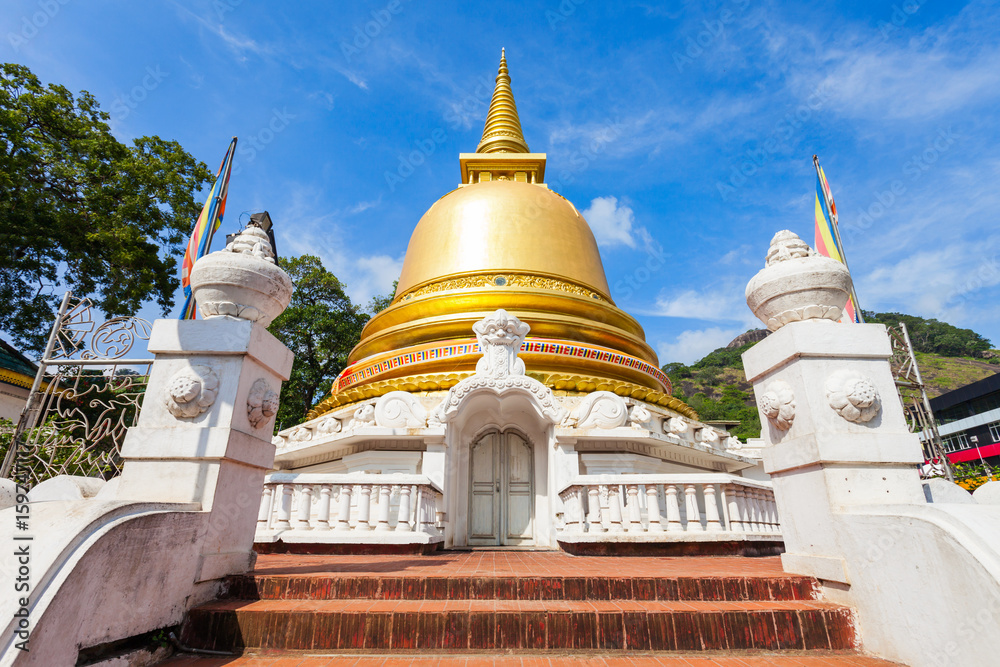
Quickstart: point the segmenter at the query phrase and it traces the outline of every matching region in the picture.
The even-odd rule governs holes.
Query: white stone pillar
[[[661,525],[662,517],[660,513],[657,484],[650,484],[645,487],[647,499],[648,532],[663,532],[663,526]]]
[[[330,485],[325,484],[320,486],[316,527],[317,530],[328,530],[331,528],[330,523],[331,494],[332,490]]]
[[[412,527],[410,524],[410,518],[411,508],[410,504],[412,485],[402,485],[400,488],[400,498],[397,522],[395,529],[398,532],[412,532]]]

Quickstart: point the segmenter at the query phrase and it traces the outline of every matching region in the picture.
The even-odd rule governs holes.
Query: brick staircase
[[[474,552],[411,556],[261,556],[253,573],[229,579],[223,598],[192,610],[183,624],[181,642],[196,648],[244,653],[257,663],[179,657],[169,664],[285,664],[318,665],[347,654],[359,664],[378,664],[387,656],[421,662],[433,654],[457,664],[501,654],[517,661],[522,654],[548,660],[641,655],[660,664],[689,664],[681,656],[701,655],[709,664],[752,665],[889,665],[858,654],[851,610],[817,599],[817,586],[811,578],[784,575],[775,558],[645,558],[577,557],[551,552]]]

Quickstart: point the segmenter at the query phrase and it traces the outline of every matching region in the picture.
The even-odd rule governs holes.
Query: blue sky
[[[692,361],[756,324],[743,299],[745,283],[760,267],[771,235],[787,227],[811,242],[815,178],[810,156],[818,153],[833,189],[861,305],[868,310],[897,310],[973,328],[1000,345],[1000,227],[997,222],[1000,122],[1000,8],[996,3],[899,0],[887,2],[784,3],[741,0],[711,3],[599,2],[595,0],[489,3],[432,3],[415,0],[285,3],[231,0],[148,1],[8,0],[2,7],[2,58],[29,66],[42,80],[92,92],[112,116],[112,128],[122,140],[149,134],[175,139],[215,170],[232,135],[240,138],[223,231],[235,231],[241,212],[271,211],[282,254],[318,253],[360,304],[389,289],[400,268],[410,232],[424,211],[459,182],[458,152],[473,151],[480,137],[502,45],[505,49],[526,140],[533,151],[548,153],[547,182],[577,205],[595,230],[616,303],[639,318],[661,361]]]

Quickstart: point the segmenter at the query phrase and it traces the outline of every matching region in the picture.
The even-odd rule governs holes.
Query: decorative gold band
[[[427,294],[451,290],[488,287],[502,288],[507,287],[520,287],[555,290],[590,298],[603,302],[607,301],[604,297],[593,291],[579,285],[558,279],[528,274],[506,273],[481,274],[446,280],[422,286],[401,295],[395,299],[393,303],[421,296]]]

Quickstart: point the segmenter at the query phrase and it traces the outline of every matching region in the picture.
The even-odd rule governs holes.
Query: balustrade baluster
[[[726,487],[726,500],[728,507],[728,530],[732,532],[743,532],[742,518],[741,518],[739,498],[739,487],[735,484],[728,484]]]
[[[293,487],[288,484],[281,484],[281,494],[278,509],[277,521],[275,528],[279,530],[286,530],[291,528],[291,511]]]
[[[667,518],[667,531],[683,531],[683,526],[681,522],[677,485],[665,485],[665,498]]]
[[[752,488],[747,490],[751,515],[751,519],[752,531],[756,533],[762,532],[762,525],[761,506],[759,502],[759,495],[756,489]]]
[[[273,486],[267,485],[263,487],[261,503],[258,514],[257,525],[257,530],[265,530],[268,526],[272,510]]]
[[[695,484],[687,484],[685,487],[685,498],[686,502],[685,507],[687,519],[685,530],[689,532],[703,532],[704,528],[701,523],[700,514],[697,499],[697,488]]]
[[[379,532],[390,531],[389,519],[391,499],[393,489],[392,485],[384,484],[379,487],[379,505],[378,522],[374,530]]]
[[[353,486],[350,484],[342,484],[340,487],[337,522],[335,528],[338,531],[350,531],[351,498],[352,500]]]
[[[400,532],[409,532],[413,530],[410,524],[410,498],[412,489],[411,485],[402,485],[399,490],[400,497],[399,510],[395,531]]]
[[[622,517],[622,510],[620,498],[620,487],[617,485],[601,485],[601,490],[607,489],[608,504],[610,519],[610,525],[608,531],[614,533],[623,532]]]
[[[596,485],[588,485],[587,489],[588,495],[588,532],[592,532],[597,533],[605,531],[602,518],[600,494],[600,488]]]
[[[372,530],[370,523],[371,502],[372,490],[373,485],[369,484],[362,484],[360,487],[360,493],[358,501],[358,520],[354,530],[363,532]]]
[[[663,519],[660,513],[658,491],[657,485],[650,484],[645,486],[647,501],[648,532],[663,532],[664,528],[661,523]]]
[[[717,502],[717,492],[714,484],[705,484],[703,488],[705,506],[706,510],[706,527],[708,532],[718,532],[723,530],[720,520]]]
[[[311,530],[310,522],[312,491],[312,485],[299,485],[298,488],[299,493],[298,502],[296,510],[296,522],[294,528],[297,530]]]
[[[638,485],[630,484],[626,488],[628,499],[629,521],[628,532],[643,532],[644,528],[641,519],[639,503],[639,490]]]
[[[319,530],[330,530],[330,523],[331,489],[330,485],[324,484],[319,486],[318,511],[315,529]]]
[[[563,496],[565,523],[565,532],[578,533],[582,532],[583,513],[582,504],[582,489],[579,487],[572,487],[565,492]]]

